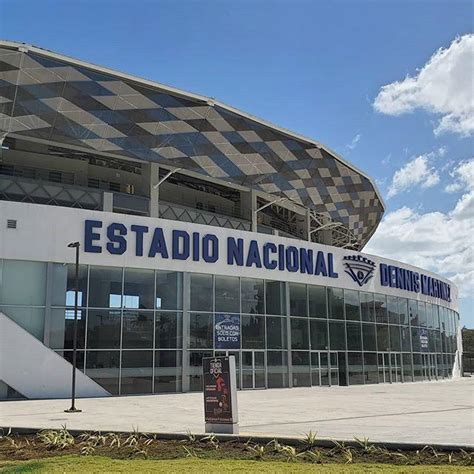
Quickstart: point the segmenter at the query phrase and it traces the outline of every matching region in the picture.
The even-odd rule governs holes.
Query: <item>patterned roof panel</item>
[[[61,144],[69,144],[88,149],[181,168],[274,195],[288,197],[294,202],[324,214],[347,226],[363,246],[375,230],[384,211],[383,203],[370,179],[320,144],[269,124],[210,99],[190,94],[21,44],[0,42],[0,133],[42,139]]]

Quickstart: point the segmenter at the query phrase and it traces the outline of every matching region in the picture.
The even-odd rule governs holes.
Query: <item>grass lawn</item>
[[[414,473],[425,474],[429,473],[472,472],[472,467],[450,466],[446,465],[440,466],[419,465],[415,466],[398,466],[387,464],[355,464],[351,465],[337,464],[318,465],[306,463],[292,463],[272,461],[227,460],[178,459],[172,460],[116,459],[100,456],[86,456],[68,455],[25,461],[0,461],[0,472],[5,474],[22,473],[98,473],[162,472],[169,473],[192,472],[196,473],[209,472],[242,472],[271,473],[280,472],[303,473],[315,472],[326,473]]]

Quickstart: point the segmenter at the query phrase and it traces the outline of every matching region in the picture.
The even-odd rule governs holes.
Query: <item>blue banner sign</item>
[[[240,349],[240,315],[232,314],[234,315],[219,313],[215,313],[214,337],[215,349]]]

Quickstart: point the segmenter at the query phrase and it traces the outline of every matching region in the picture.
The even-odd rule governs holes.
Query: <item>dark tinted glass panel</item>
[[[190,304],[191,310],[198,311],[213,311],[213,281],[212,275],[196,274],[190,274]]]
[[[116,349],[120,348],[121,310],[93,309],[88,309],[87,336],[87,344],[88,348],[97,349]]]
[[[362,351],[361,330],[361,324],[359,323],[347,322],[346,324],[347,338],[347,342],[348,350]]]
[[[148,312],[144,311],[123,311],[123,323],[122,346],[124,348],[153,348],[153,333],[154,329],[153,320],[153,311]]]
[[[123,305],[126,308],[141,309],[154,309],[155,285],[154,274],[154,270],[139,270],[126,268],[124,274],[124,284]]]
[[[290,315],[295,316],[300,316],[304,317],[307,316],[307,294],[306,285],[302,284],[291,283],[289,284],[290,300]]]
[[[288,368],[287,353],[285,352],[267,351],[267,380],[268,388],[282,388],[288,386]]]
[[[76,352],[76,366],[78,370],[84,371],[84,367],[85,355],[84,351],[81,350]],[[71,365],[73,362],[73,351],[69,350],[65,351],[54,351],[56,352],[60,355],[62,355]]]
[[[332,319],[344,319],[344,305],[343,290],[335,288],[328,288],[328,317]]]
[[[426,305],[425,302],[418,301],[418,311],[419,321],[419,325],[425,327],[427,326]]]
[[[292,359],[293,381],[293,387],[310,386],[311,384],[310,369],[310,365],[309,352],[303,351],[292,351]]]
[[[118,351],[87,351],[86,375],[94,380],[112,394],[118,395],[119,379],[120,352]]]
[[[202,357],[212,357],[213,353],[210,351],[191,351],[188,353],[189,357],[189,383],[191,391],[202,391],[203,388],[202,383]]]
[[[391,350],[397,352],[401,350],[400,331],[400,326],[390,326],[390,344]]]
[[[311,350],[328,350],[328,334],[327,321],[310,321]]]
[[[50,334],[50,347],[54,349],[73,349],[74,325],[74,309],[68,308],[63,308],[61,309],[54,309],[51,311]],[[78,308],[77,317],[77,348],[84,348],[85,338],[85,330],[86,310],[82,308]],[[7,314],[8,312],[8,308],[6,308]]]
[[[408,305],[408,300],[405,298],[398,298],[398,303],[400,322],[401,325],[407,325],[409,324]]]
[[[427,327],[430,329],[434,329],[434,328],[433,307],[435,306],[430,303],[426,303],[426,313]]]
[[[90,270],[89,295],[89,307],[108,308],[117,308],[121,307],[122,303],[121,297],[122,293],[122,268],[106,267],[91,267]]]
[[[339,322],[330,321],[329,326],[330,350],[345,350],[345,326],[343,322]]]
[[[417,301],[412,300],[408,300],[408,309],[409,313],[410,323],[413,326],[419,326],[418,309]]]
[[[384,324],[377,324],[377,339],[378,351],[389,351],[390,349],[389,333],[389,329],[388,325]]]
[[[260,349],[265,349],[265,320],[264,316],[248,315],[241,315],[242,333],[242,348],[251,349],[251,348]]]
[[[87,306],[87,266],[83,265],[79,265],[78,282],[78,306]],[[67,265],[67,277],[66,300],[66,306],[74,306],[75,302],[75,265]],[[53,304],[64,305],[60,300],[56,301],[53,301]]]
[[[400,324],[399,307],[398,302],[398,298],[393,296],[387,296],[387,298],[388,320],[390,324]]]
[[[357,353],[349,352],[348,355],[349,382],[350,385],[364,384],[363,365],[363,358],[362,353]]]
[[[121,394],[131,394],[152,393],[153,356],[153,351],[133,351],[122,351],[121,385]]]
[[[361,320],[359,301],[359,292],[351,290],[344,290],[345,309],[346,315],[346,320]]]
[[[364,373],[365,383],[369,384],[378,383],[378,371],[377,358],[377,354],[373,353],[364,353]]]
[[[306,319],[296,318],[291,318],[290,325],[291,323],[291,339],[292,349],[309,349],[308,321]]]
[[[170,271],[156,271],[156,308],[158,309],[169,310],[182,309],[182,273]]]
[[[273,281],[265,281],[266,295],[266,314],[282,315],[286,315],[286,305],[285,290],[285,286],[283,282]]]
[[[180,348],[182,344],[182,312],[175,313],[173,312],[157,312],[155,318],[155,329],[156,333],[155,338],[155,347],[160,349],[169,348]],[[206,316],[204,318],[207,322]]]
[[[369,293],[361,292],[360,295],[362,321],[375,322],[375,316],[374,301],[373,294]]]
[[[164,392],[180,392],[182,388],[182,374],[181,351],[155,351],[155,357],[154,388],[155,393]]]
[[[376,324],[363,324],[363,345],[364,351],[377,351],[376,336]]]
[[[375,309],[376,321],[380,323],[384,323],[388,322],[387,308],[386,301],[386,295],[374,294],[374,303]]]
[[[240,283],[238,277],[215,276],[215,311],[220,312],[238,313],[240,311],[239,292]]]
[[[266,316],[267,334],[267,348],[272,349],[282,349],[286,348],[287,344],[287,335],[286,326],[287,322],[285,318]]]
[[[327,310],[326,291],[326,287],[314,286],[310,286],[309,284],[308,288],[309,310],[310,317],[319,318],[327,318]]]
[[[402,326],[401,329],[401,345],[402,351],[411,351],[410,332],[410,328],[407,326]]]
[[[264,280],[241,278],[241,297],[242,313],[257,314],[264,314]]]
[[[190,323],[190,341],[189,343],[191,348],[213,348],[213,315],[208,313],[190,313],[189,317]]]
[[[408,382],[412,381],[412,375],[413,377],[412,370],[412,359],[411,354],[402,354],[403,374],[403,380],[404,382]]]
[[[420,332],[419,328],[413,328],[411,329],[412,337],[412,346],[413,352],[420,352],[421,350]]]
[[[415,381],[419,381],[424,379],[423,375],[423,371],[422,360],[421,354],[418,354],[414,353],[413,356],[413,380]]]

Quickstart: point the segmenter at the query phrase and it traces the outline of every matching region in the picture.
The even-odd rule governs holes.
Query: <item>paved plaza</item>
[[[241,434],[272,436],[301,436],[310,431],[317,432],[319,438],[349,440],[355,437],[367,437],[372,441],[474,446],[474,377],[447,381],[341,387],[294,388],[238,392],[238,398]],[[84,412],[68,415],[62,411],[70,406],[68,400],[36,400],[0,402],[0,425],[4,427],[58,428],[65,424],[68,429],[109,431],[113,430],[128,431],[135,429],[145,432],[184,433],[189,430],[194,433],[204,433],[203,402],[202,393],[177,394],[87,399],[79,399],[76,406]]]

